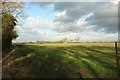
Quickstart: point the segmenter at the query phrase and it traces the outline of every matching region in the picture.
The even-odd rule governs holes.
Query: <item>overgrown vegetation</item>
[[[6,0],[4,3],[4,1],[0,3],[1,5],[1,10],[0,14],[2,22],[1,20],[2,24],[2,27],[1,25],[2,31],[2,50],[3,52],[9,50],[12,44],[12,40],[18,37],[17,33],[15,29],[16,24],[17,26],[17,19],[19,14],[20,16],[22,9],[22,5],[23,7],[22,2],[10,2]]]
[[[2,16],[2,47],[3,51],[9,48],[12,44],[12,39],[14,39],[18,37],[18,36],[15,30],[14,29],[15,25],[16,27],[16,21],[15,17],[10,14],[6,13],[3,13]]]
[[[42,44],[33,44],[19,45],[13,53],[13,54],[8,57],[4,62],[3,60],[3,78],[113,78],[118,77],[116,64],[115,53],[114,43],[76,43],[72,44],[68,43],[44,43]]]

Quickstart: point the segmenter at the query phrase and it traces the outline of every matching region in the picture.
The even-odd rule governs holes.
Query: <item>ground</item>
[[[114,78],[118,77],[118,70],[116,64],[115,47],[114,43],[44,43],[40,44],[38,43],[34,43],[36,44],[31,44],[17,45],[14,50],[13,48],[12,54],[9,55],[3,59],[3,78]]]

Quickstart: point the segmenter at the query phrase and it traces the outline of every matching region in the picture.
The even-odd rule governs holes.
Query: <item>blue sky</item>
[[[56,3],[43,3],[39,2],[33,3],[34,2],[28,3],[30,2],[25,2],[24,5],[23,12],[26,17],[22,20],[22,27],[18,26],[16,26],[16,29],[18,32],[19,37],[15,40],[13,40],[18,42],[31,41],[57,41],[61,40],[65,38],[68,38],[69,41],[78,38],[80,38],[80,41],[84,42],[89,41],[117,41],[118,39],[118,34],[117,15],[117,11],[118,5],[113,3],[106,2],[102,3],[98,2],[97,3],[93,2],[82,3],[82,2],[71,3],[67,2],[67,3],[62,2]]]
[[[38,6],[40,5],[34,5],[36,4],[31,5],[31,3],[27,2],[24,3],[24,8],[23,13],[24,11],[25,15],[35,17],[40,16],[45,19],[50,20],[54,17],[55,13],[52,8],[54,7],[47,8],[43,7]]]

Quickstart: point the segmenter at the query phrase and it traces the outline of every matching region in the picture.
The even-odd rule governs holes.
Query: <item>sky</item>
[[[118,1],[108,2],[65,2],[28,2],[24,2],[23,10],[24,16],[25,17],[21,20],[18,20],[18,22],[22,25],[20,26],[16,26],[16,29],[18,33],[19,37],[15,40],[13,41],[18,42],[37,41],[59,41],[65,38],[67,38],[70,42],[70,40],[74,40],[77,38],[79,38],[81,42],[102,41],[118,41]]]

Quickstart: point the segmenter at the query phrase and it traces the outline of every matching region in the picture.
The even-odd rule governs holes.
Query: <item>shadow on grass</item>
[[[111,55],[108,55],[108,53],[102,52],[94,49],[96,48],[100,48],[99,46],[91,47],[91,48],[83,46],[79,46],[61,47],[40,46],[30,45],[21,45],[16,48],[16,51],[14,55],[12,55],[13,57],[13,61],[17,60],[15,59],[20,59],[22,57],[26,57],[31,54],[34,54],[34,56],[33,56],[19,60],[19,62],[15,62],[14,64],[9,66],[9,68],[3,69],[3,74],[8,76],[2,76],[9,78],[9,77],[16,78],[72,78],[83,78],[83,76],[82,72],[77,73],[68,68],[66,68],[62,67],[63,63],[65,59],[63,56],[68,54],[65,54],[65,50],[66,50],[74,54],[75,55],[68,55],[78,59],[79,60],[80,58],[83,64],[79,64],[81,65],[85,65],[84,67],[90,70],[91,74],[95,77],[97,78],[101,76],[98,74],[103,74],[98,71],[90,65],[87,61],[81,59],[83,58],[88,60],[92,60],[96,62],[102,66],[107,69],[111,69],[116,70],[116,67],[113,65],[105,61],[104,62],[104,58],[99,58],[99,54],[92,54],[92,52],[97,53],[102,53],[100,54],[104,55],[109,59],[111,57],[113,57],[111,53]],[[80,51],[84,51],[84,54],[88,54],[87,55],[87,56],[82,55],[83,53]],[[111,51],[111,48],[107,47],[103,47],[105,48],[109,50],[110,49]],[[73,66],[73,69],[75,65],[70,64]],[[111,56],[109,57],[106,56]],[[90,52],[87,52],[88,51]]]
[[[62,50],[59,49],[61,48],[53,47],[40,46],[36,46],[28,45],[30,46],[25,45],[23,46],[18,46],[16,49],[16,51],[14,55],[13,56],[13,61],[17,60],[19,61],[17,61],[13,64],[8,67],[9,68],[3,69],[3,77],[7,78],[11,77],[12,78],[67,78],[73,76],[74,78],[74,75],[78,77],[78,75],[70,70],[69,69],[61,68],[61,62],[63,58],[61,55],[62,54],[63,54]],[[34,53],[35,55],[27,58],[25,58],[29,55]],[[24,59],[22,58],[23,56],[24,58]],[[72,76],[67,76],[70,75]]]
[[[96,72],[94,68],[90,67],[92,66],[90,65],[85,61],[83,59],[84,64],[85,62],[86,68],[88,68],[91,72],[91,73],[94,77],[99,78],[99,76],[97,72]]]
[[[117,69],[116,66],[116,62],[115,62],[114,63],[110,61],[113,60],[115,61],[115,55],[114,56],[115,52],[114,54],[115,51],[114,51],[114,47],[105,47],[95,46],[94,48],[92,47],[78,46],[73,46],[75,47],[70,48],[72,47],[68,47],[67,50],[70,52],[76,54],[74,56],[79,59],[79,58],[83,58],[93,61],[93,63],[96,62],[99,64],[98,67],[99,65],[111,71],[112,72],[113,70],[113,74],[116,75],[117,73],[116,74]],[[94,49],[100,49],[98,48],[103,48],[107,50],[108,50],[108,53],[104,52],[101,51],[103,50],[99,51]],[[110,53],[109,55],[109,50],[112,50],[114,52],[112,53]],[[82,53],[83,52],[85,52],[83,53],[88,55],[86,56],[82,55]],[[92,69],[91,71],[94,71],[92,72],[96,71]],[[83,51],[82,52],[81,52],[79,51]],[[105,72],[108,73],[110,72]]]

